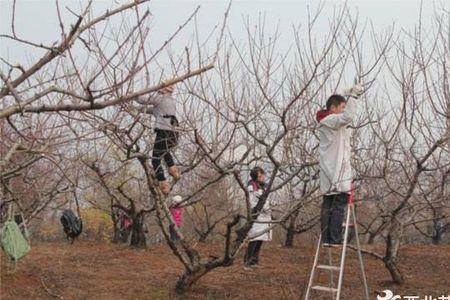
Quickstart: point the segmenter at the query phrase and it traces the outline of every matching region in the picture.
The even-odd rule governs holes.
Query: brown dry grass
[[[251,272],[243,271],[241,259],[237,260],[233,266],[226,268],[220,268],[206,275],[185,296],[178,296],[173,291],[174,283],[183,270],[181,265],[165,245],[156,246],[144,251],[132,250],[122,246],[104,243],[78,241],[73,245],[52,242],[35,244],[29,255],[20,262],[18,269],[14,274],[6,274],[7,267],[4,254],[1,255],[1,299],[59,299],[124,299],[299,299],[305,288],[312,262],[313,248],[298,246],[292,249],[280,248],[274,243],[264,244],[261,255],[261,267]],[[402,286],[392,285],[389,281],[390,277],[381,262],[367,257],[365,261],[369,279],[371,294],[375,300],[376,291],[391,289],[401,295],[432,295],[436,297],[450,294],[450,246],[415,245],[402,247],[401,267],[407,275],[407,283]],[[356,256],[352,251],[347,262],[343,299],[363,299]],[[199,245],[201,252],[214,254],[218,245]],[[314,299],[331,299],[323,295],[315,294]],[[320,279],[326,280],[326,272]]]

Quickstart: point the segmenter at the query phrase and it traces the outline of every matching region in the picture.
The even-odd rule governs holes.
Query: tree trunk
[[[116,224],[114,224],[113,229],[113,233],[112,242],[115,243],[120,243],[121,241],[121,237],[120,230]]]
[[[113,225],[113,233],[112,242],[115,243],[119,243],[120,241],[120,233],[119,222],[116,217],[113,209],[111,209],[111,218]]]
[[[374,244],[374,240],[376,236],[377,235],[371,232],[369,232],[369,236],[367,244],[368,243],[370,245]]]
[[[292,248],[293,246],[295,234],[295,229],[294,227],[290,225],[287,229],[286,237],[284,246],[288,248]]]
[[[294,238],[296,233],[295,230],[296,220],[299,214],[300,210],[301,209],[297,209],[294,213],[289,219],[289,225],[287,229],[285,244],[284,246],[288,248],[292,248],[294,245]]]
[[[439,245],[441,243],[442,237],[442,232],[440,228],[435,228],[435,231],[433,235],[432,236],[432,244],[435,245]]]
[[[208,235],[209,234],[201,233],[199,235],[199,240],[197,240],[201,243],[205,243],[206,241],[206,239]]]
[[[439,245],[442,239],[443,227],[442,220],[436,218],[444,215],[443,211],[439,209],[435,210],[435,211],[433,223],[432,236],[431,236],[433,245]],[[442,190],[442,196],[444,196],[444,192]]]
[[[130,246],[132,247],[144,249],[147,247],[146,243],[146,239],[144,230],[143,221],[141,217],[142,216],[138,216],[133,218],[133,222],[131,230],[131,237]]]
[[[207,269],[203,266],[198,266],[193,272],[185,271],[183,275],[179,278],[176,284],[176,293],[181,294],[185,293],[190,287],[200,279],[203,275],[207,273]]]
[[[385,265],[389,272],[394,283],[403,284],[405,281],[404,277],[398,265],[398,260],[397,256],[401,241],[402,234],[402,230],[401,225],[396,222],[392,226],[390,231],[387,237],[386,246],[386,251],[385,256],[383,260]]]
[[[201,230],[197,231],[198,237],[199,235],[199,239],[198,241],[202,243],[205,243],[207,238],[208,238],[208,237],[213,231],[214,227],[211,227],[206,230],[207,231],[203,231]]]
[[[396,259],[391,258],[389,259],[385,258],[384,261],[385,265],[389,272],[394,283],[401,284],[405,283],[404,282],[404,278],[398,266]]]

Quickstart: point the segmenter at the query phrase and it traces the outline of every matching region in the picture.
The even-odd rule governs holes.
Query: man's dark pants
[[[325,243],[338,244],[342,243],[342,226],[349,195],[346,193],[338,193],[340,194],[324,195],[323,200],[321,211],[321,220],[322,242]]]

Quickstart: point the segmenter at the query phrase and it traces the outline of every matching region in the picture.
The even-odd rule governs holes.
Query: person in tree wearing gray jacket
[[[172,95],[175,87],[171,85],[163,88],[156,93],[156,95],[146,95],[138,98],[136,101],[141,104],[146,106],[145,113],[151,113],[155,118],[155,130],[156,136],[153,149],[152,158],[152,165],[162,193],[167,195],[170,191],[170,187],[166,179],[163,167],[160,161],[164,160],[168,168],[168,172],[175,180],[179,180],[181,175],[175,164],[172,153],[173,148],[177,145],[179,132],[178,121],[176,114],[177,103],[175,98]]]
[[[344,218],[345,208],[348,202],[349,195],[352,191],[352,170],[350,161],[351,157],[351,147],[350,143],[351,131],[349,126],[355,117],[357,110],[357,99],[363,92],[363,87],[360,85],[356,85],[345,91],[343,96],[337,94],[330,96],[326,103],[326,110],[317,111],[316,118],[318,125],[319,151],[320,181],[320,189],[323,195],[323,201],[321,209],[321,220],[322,242],[328,245],[342,244],[342,223]],[[348,101],[344,96],[349,96]]]

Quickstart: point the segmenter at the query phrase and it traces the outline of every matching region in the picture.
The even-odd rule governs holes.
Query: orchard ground
[[[244,271],[242,263],[242,254],[231,267],[219,268],[206,275],[184,295],[177,295],[174,291],[175,282],[184,268],[166,245],[153,246],[146,250],[134,250],[122,245],[84,241],[77,241],[72,245],[62,242],[42,242],[34,244],[28,256],[21,260],[15,273],[9,274],[5,254],[1,253],[1,299],[110,299],[299,299],[303,297],[313,259],[314,247],[303,245],[301,240],[297,240],[295,248],[282,248],[275,242],[265,244],[262,249],[260,267],[251,271]],[[365,261],[370,287],[371,299],[376,299],[376,294],[386,289],[393,290],[396,294],[423,297],[430,295],[437,297],[443,295],[450,295],[450,245],[435,246],[429,245],[403,245],[401,251],[400,266],[406,276],[406,284],[399,286],[391,283],[389,274],[380,260],[365,256]],[[356,253],[349,249],[343,292],[343,299],[363,299],[363,293]],[[219,252],[220,244],[198,244],[197,248],[203,253],[214,255]],[[330,299],[330,295],[314,292],[314,299]],[[368,246],[364,248],[381,253],[383,249],[380,245]],[[329,274],[325,272],[319,276],[322,282],[326,282]]]

